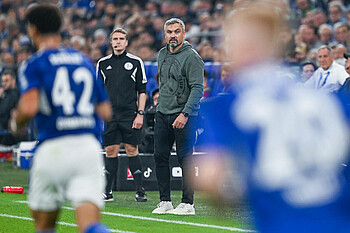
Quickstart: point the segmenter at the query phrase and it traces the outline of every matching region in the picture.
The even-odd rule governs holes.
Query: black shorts
[[[134,119],[133,119],[129,121],[115,121],[109,122],[105,125],[104,136],[103,144],[105,147],[108,146],[117,144],[124,143],[132,145],[137,145],[141,143],[141,129],[133,129],[132,126]]]

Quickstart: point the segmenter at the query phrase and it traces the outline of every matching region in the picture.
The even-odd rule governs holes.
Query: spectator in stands
[[[90,55],[89,55],[90,57],[94,63],[96,65],[99,59],[103,56],[101,50],[99,48],[95,47],[96,48],[92,48],[90,51]]]
[[[16,63],[18,67],[19,67],[22,62],[28,59],[31,54],[32,54],[29,46],[22,46],[19,50],[16,55]]]
[[[298,44],[295,49],[295,59],[298,64],[299,62],[299,64],[305,60],[307,56],[308,50],[307,44],[303,42],[302,42]]]
[[[162,1],[160,7],[160,16],[161,14],[164,18],[171,17],[174,13],[172,6],[171,1]]]
[[[334,42],[330,44],[329,47],[330,47],[332,51],[332,55],[334,53],[337,46],[337,43]]]
[[[313,7],[312,6],[309,0],[296,0],[296,11],[299,11],[301,15],[301,17],[305,17],[309,11],[311,11]]]
[[[299,33],[300,37],[301,42],[302,42],[306,43],[309,49],[316,48],[317,48],[323,44],[319,41],[318,40],[317,33],[316,35],[315,30],[312,26],[303,24],[299,27],[298,35]]]
[[[19,40],[20,47],[21,46],[26,46],[30,47],[32,45],[30,40],[28,36],[27,35],[24,35],[20,36],[18,40]]]
[[[348,76],[343,66],[342,66],[335,62],[332,56],[332,50],[328,46],[322,45],[318,50],[317,60],[320,67],[316,70],[312,77],[307,81],[305,82],[305,86],[315,89],[322,89],[331,92],[337,91],[343,84]]]
[[[213,62],[218,62],[222,63],[227,62],[226,53],[224,49],[222,47],[218,46],[219,47],[214,48],[213,55]]]
[[[108,45],[107,33],[103,29],[99,29],[95,31],[94,36],[94,40],[93,44],[100,49],[102,54],[105,55],[106,55],[107,50],[109,46]]]
[[[144,30],[145,31],[140,32],[138,35],[139,44],[145,44],[149,45],[152,49],[153,48],[155,43],[155,39],[153,35],[148,31]]]
[[[344,53],[344,59],[346,59],[345,64],[345,69],[349,76],[346,80],[342,86],[338,91],[338,93],[342,94],[346,94],[349,95],[350,93],[350,53]],[[346,103],[349,104],[349,101]]]
[[[347,51],[346,47],[342,44],[337,44],[334,50],[333,51],[333,57],[334,61],[343,66],[345,66],[345,63],[346,59],[344,57],[344,53],[348,52]]]
[[[228,93],[230,91],[231,81],[233,80],[230,80],[230,75],[232,72],[232,67],[229,63],[225,63],[221,68],[221,81],[223,85],[223,88],[221,92],[222,94],[224,93]]]
[[[314,9],[313,12],[313,25],[315,28],[319,28],[322,24],[327,24],[327,17],[325,13],[319,8],[318,9]]]
[[[19,33],[19,26],[18,26],[16,21],[14,19],[13,21],[9,20],[8,21],[8,26],[7,24],[8,32],[8,38],[10,43],[13,39],[17,38],[17,37]]]
[[[140,44],[136,49],[134,53],[138,56],[144,61],[150,61],[155,62],[157,58],[157,56],[156,51],[152,49],[150,45],[146,44]]]
[[[161,47],[165,45],[164,36],[164,31],[163,29],[164,21],[162,17],[158,16],[158,17],[153,18],[151,24],[152,22],[152,30],[154,31],[155,45],[155,49],[158,51]]]
[[[313,15],[311,11],[309,12],[308,12],[306,16],[302,18],[301,23],[301,25],[308,25],[314,28]]]
[[[326,45],[330,45],[328,44],[331,43],[333,37],[333,33],[332,28],[330,25],[326,24],[322,24],[318,29],[318,34],[321,42]]]
[[[15,57],[13,53],[9,51],[4,51],[2,52],[1,53],[1,57],[0,57],[3,63],[2,66],[3,66],[3,70],[10,70],[15,72],[17,68],[15,61]]]
[[[350,11],[349,9],[346,13],[346,22],[349,27],[350,25]]]
[[[185,22],[186,32],[186,40],[190,42],[192,44],[196,46],[199,44],[200,40],[201,30],[199,25],[197,24],[192,20],[188,20]]]
[[[208,83],[208,74],[207,70],[204,69],[204,73],[203,84],[204,84],[203,95],[204,98],[207,98],[211,96],[211,88]]]
[[[197,49],[199,52],[199,54],[202,58],[204,62],[212,62],[213,60],[213,51],[214,51],[212,46],[210,42],[208,41],[203,41],[198,45]]]
[[[159,14],[159,3],[155,1],[147,1],[147,3],[145,5],[145,9],[148,15],[152,16],[153,17],[157,17]]]
[[[342,3],[338,1],[330,1],[328,5],[328,10],[329,24],[332,26],[336,24],[338,22],[346,22],[346,21],[343,16],[343,11],[344,7]]]
[[[111,31],[113,31],[115,24],[114,25],[114,20],[115,12],[114,14],[108,13],[107,12],[103,18],[103,26],[105,27],[103,27],[106,32],[106,34],[110,34]],[[110,3],[106,6],[115,5],[112,3]]]
[[[85,38],[79,35],[74,35],[76,36],[71,37],[70,42],[71,47],[72,47],[77,50],[82,51],[83,51],[86,45],[86,41]]]
[[[334,26],[334,36],[336,43],[342,44],[347,47],[348,47],[349,43],[349,28],[347,24],[342,22],[337,22]]]
[[[16,85],[16,78],[15,74],[11,71],[7,71],[5,70],[2,74],[1,79],[2,83],[2,87],[0,87],[0,129],[4,134],[0,139],[0,144],[9,145],[13,145],[17,143],[16,138],[11,134],[5,132],[8,130],[9,120],[10,119],[12,110],[16,108],[19,98],[19,91]]]
[[[306,61],[302,63],[300,67],[301,69],[301,81],[304,82],[308,80],[314,73],[317,68],[315,64],[313,62],[309,61]]]
[[[0,17],[0,40],[2,40],[6,38],[7,38],[8,34],[8,31],[6,27],[6,16],[3,14],[1,14]]]
[[[2,53],[6,51],[11,51],[10,44],[9,45],[9,41],[8,39],[4,39],[0,41],[0,52]]]

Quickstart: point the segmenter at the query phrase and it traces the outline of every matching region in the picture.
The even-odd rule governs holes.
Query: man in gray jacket
[[[196,121],[196,117],[198,114],[200,100],[203,95],[203,86],[204,64],[201,58],[188,42],[184,41],[185,33],[185,25],[180,19],[172,18],[165,22],[164,28],[167,45],[159,51],[158,60],[159,83],[160,89],[157,107],[154,137],[155,150],[154,156],[156,167],[156,172],[160,195],[160,202],[157,207],[152,213],[161,214],[168,213],[182,215],[194,215],[195,211],[193,203],[194,190],[190,183],[190,177],[194,175],[193,158],[193,147],[195,139]],[[183,193],[181,203],[174,209],[171,201],[170,192],[170,170],[169,163],[170,151],[175,141],[176,143],[176,151],[179,163],[182,169],[183,185]]]

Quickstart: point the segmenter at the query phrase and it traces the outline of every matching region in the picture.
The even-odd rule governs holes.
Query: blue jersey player
[[[30,209],[35,222],[36,232],[55,232],[55,225],[60,208],[65,200],[69,200],[75,209],[77,223],[80,232],[108,232],[106,227],[99,223],[100,215],[99,211],[104,205],[101,195],[104,189],[103,164],[102,157],[99,153],[101,148],[96,136],[100,132],[99,121],[100,116],[107,121],[111,116],[111,110],[107,95],[102,84],[95,79],[94,67],[89,58],[77,51],[61,47],[60,27],[62,23],[61,13],[56,6],[49,4],[41,4],[30,7],[27,11],[26,16],[28,33],[38,51],[23,64],[19,71],[19,78],[21,94],[17,112],[12,119],[10,124],[13,131],[21,129],[34,116],[38,127],[38,137],[39,145],[36,150],[33,165],[30,176],[30,185],[28,197]]]
[[[306,89],[288,79],[288,72],[273,61],[276,35],[279,17],[274,17],[273,8],[258,4],[237,10],[230,16],[226,31],[228,37],[226,42],[233,65],[231,93],[214,99],[202,105],[205,121],[206,145],[209,149],[211,155],[200,162],[201,186],[221,194],[219,181],[227,178],[235,185],[233,190],[246,191],[253,212],[257,231],[264,233],[315,232],[319,233],[336,232],[350,232],[350,193],[346,183],[342,164],[348,160],[349,128],[344,111],[338,99],[325,93]],[[235,169],[228,178],[225,174],[223,169]],[[247,46],[252,48],[250,54],[245,54]],[[233,191],[230,195],[236,195],[241,193]],[[231,165],[226,161],[230,158]]]

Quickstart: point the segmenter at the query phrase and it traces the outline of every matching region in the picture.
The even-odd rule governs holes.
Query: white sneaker
[[[167,211],[170,211],[174,209],[171,201],[161,201],[157,206],[157,208],[152,211],[152,213],[159,214],[164,214],[169,212]]]
[[[168,213],[178,215],[195,215],[195,211],[194,204],[184,203],[180,203],[176,208],[168,212]]]

